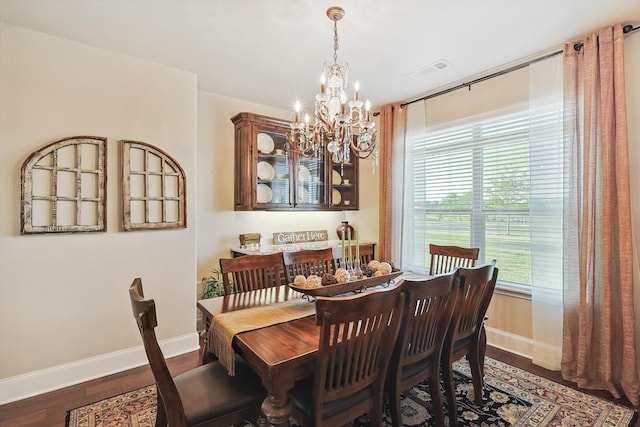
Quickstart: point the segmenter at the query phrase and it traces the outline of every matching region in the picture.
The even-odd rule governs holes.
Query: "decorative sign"
[[[259,233],[250,233],[246,234],[239,234],[239,237],[240,247],[245,247],[248,245],[258,245],[260,244],[261,234]]]
[[[310,242],[323,241],[328,241],[328,234],[327,230],[318,230],[316,231],[307,231],[287,232],[283,232],[273,233],[273,240],[275,245],[290,244]]]

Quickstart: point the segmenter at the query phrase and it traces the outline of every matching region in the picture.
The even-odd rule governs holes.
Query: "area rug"
[[[487,357],[485,365],[484,403],[479,406],[474,404],[474,395],[469,366],[464,362],[456,362],[454,368],[459,418],[459,425],[478,427],[499,426],[623,426],[632,426],[637,415],[634,411],[603,399],[586,394]],[[153,385],[68,411],[66,427],[153,427],[155,420],[156,391]],[[401,401],[404,425],[419,427],[433,426],[433,420],[429,412],[430,399],[428,386],[420,385],[403,394]],[[352,422],[352,427],[368,427],[369,423],[366,415]],[[391,426],[391,416],[385,407],[385,426]],[[237,427],[253,427],[252,419]],[[445,424],[450,425],[445,412]]]

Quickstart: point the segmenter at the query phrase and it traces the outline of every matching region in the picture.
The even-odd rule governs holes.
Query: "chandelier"
[[[376,134],[375,123],[371,121],[369,100],[363,103],[359,94],[359,81],[355,82],[353,95],[349,101],[346,90],[347,80],[347,64],[342,65],[337,62],[338,41],[337,22],[344,17],[344,10],[339,7],[332,7],[327,10],[327,15],[334,23],[333,63],[324,63],[323,72],[320,78],[320,91],[315,98],[315,115],[314,124],[310,123],[309,114],[305,114],[304,121],[300,121],[301,113],[301,105],[299,101],[295,103],[295,119],[287,136],[288,142],[288,149],[307,157],[323,157],[325,148],[332,157],[334,162],[344,164],[349,163],[351,152],[361,159],[366,159],[373,154],[376,146]],[[373,156],[375,169],[377,153]]]

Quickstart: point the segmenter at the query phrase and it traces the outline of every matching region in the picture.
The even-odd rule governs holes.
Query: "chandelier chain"
[[[334,16],[333,20],[334,22],[334,45],[333,49],[334,51],[333,57],[334,63],[337,63],[337,52],[339,48],[339,38],[337,28],[337,24],[338,18]]]

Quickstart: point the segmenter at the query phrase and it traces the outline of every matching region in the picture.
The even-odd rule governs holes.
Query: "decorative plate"
[[[262,153],[268,154],[273,152],[274,148],[274,142],[270,135],[263,133],[257,133],[257,146],[258,150]]]
[[[273,180],[275,176],[275,171],[273,167],[270,163],[263,161],[257,162],[257,177],[262,180],[269,181]]]
[[[301,182],[309,182],[311,178],[311,174],[308,168],[302,165],[300,165],[298,169],[298,180]]]
[[[332,189],[332,201],[334,205],[338,205],[340,204],[342,200],[341,196],[342,196],[340,191],[337,189]]]
[[[257,202],[260,203],[270,203],[272,200],[273,195],[271,189],[268,185],[264,184],[258,184],[257,187]]]
[[[340,185],[342,182],[342,178],[340,174],[337,170],[333,169],[332,172],[332,184],[335,185]]]
[[[396,283],[395,279],[403,273],[401,270],[394,270],[392,273],[385,275],[374,277],[367,277],[362,279],[341,283],[313,288],[304,288],[291,284],[287,285],[292,289],[310,296],[333,296],[355,291],[363,291],[369,288],[389,283],[389,285]]]

